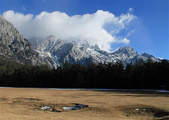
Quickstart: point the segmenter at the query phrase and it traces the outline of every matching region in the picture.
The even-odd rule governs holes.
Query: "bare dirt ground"
[[[169,120],[169,94],[165,93],[165,94],[161,93],[147,92],[129,92],[125,91],[121,92],[105,91],[83,90],[67,90],[45,89],[41,89],[19,88],[0,88],[0,120]],[[74,106],[77,104],[88,105],[88,107],[77,110],[64,110],[63,107],[69,107]],[[50,109],[42,110],[41,108],[49,105]]]

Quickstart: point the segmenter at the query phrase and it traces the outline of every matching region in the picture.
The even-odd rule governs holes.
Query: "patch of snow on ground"
[[[88,107],[88,105],[75,104],[75,106],[71,107],[63,107],[64,110],[77,110]]]
[[[50,108],[50,106],[45,106],[40,108],[42,109],[40,110],[46,110]]]
[[[79,110],[81,108],[75,107],[63,107],[64,110]]]

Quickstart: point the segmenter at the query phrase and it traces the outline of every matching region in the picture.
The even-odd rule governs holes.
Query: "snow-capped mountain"
[[[87,40],[85,40],[81,43],[75,42],[76,41],[70,42],[69,42],[58,39],[51,35],[46,38],[47,39],[40,42],[38,41],[41,41],[36,38],[32,43],[39,54],[39,55],[45,59],[47,57],[49,57],[54,60],[57,66],[60,65],[61,65],[67,62],[73,64],[80,64],[85,65],[93,63],[97,64],[98,63],[112,63],[121,62],[125,65],[128,63],[134,63],[138,61],[142,61],[146,62],[149,58],[150,59],[154,62],[158,62],[161,60],[153,56],[146,53],[141,54],[141,55],[134,50],[134,49],[130,47],[126,47],[120,48],[114,52],[113,53],[109,53],[100,49],[98,45],[90,45]]]

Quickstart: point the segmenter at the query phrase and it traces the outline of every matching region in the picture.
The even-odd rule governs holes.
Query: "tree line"
[[[12,62],[0,61],[0,86],[13,87],[28,87],[63,88],[99,88],[122,89],[169,89],[169,62],[163,59],[162,62],[157,62],[153,63],[151,60],[146,63],[139,63],[131,64],[133,63],[127,64],[125,68],[122,63],[111,64],[113,63],[105,64],[100,63],[96,65],[92,64],[85,66],[77,64],[73,65],[67,63],[60,67],[56,69],[51,69],[46,66],[35,66],[23,65],[16,63]]]

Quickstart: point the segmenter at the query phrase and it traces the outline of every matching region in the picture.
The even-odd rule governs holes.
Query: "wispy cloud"
[[[130,13],[132,13],[134,11],[133,8],[129,8],[128,11]]]
[[[121,43],[128,44],[130,41],[127,37],[123,36],[118,36],[118,33],[122,30],[126,29],[126,28],[132,20],[138,18],[134,15],[130,13],[132,9],[131,10],[130,8],[128,13],[124,14],[119,15],[121,16],[116,16],[108,11],[99,10],[95,13],[91,14],[78,15],[70,16],[65,13],[57,11],[51,12],[51,13],[44,11],[39,14],[34,16],[35,15],[29,14],[25,15],[21,13],[17,13],[11,10],[3,13],[3,17],[15,25],[16,28],[20,31],[23,36],[27,38],[34,37],[45,37],[52,34],[58,38],[66,40],[88,40],[90,44],[98,44],[101,49],[108,51],[112,50],[111,49],[111,44],[114,43]]]
[[[23,11],[26,11],[26,7],[23,5],[22,7]]]

